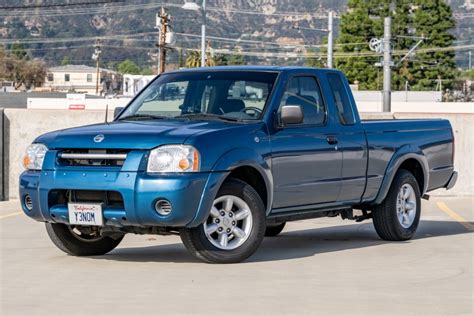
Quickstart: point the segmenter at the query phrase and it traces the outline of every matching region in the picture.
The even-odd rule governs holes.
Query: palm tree
[[[201,65],[201,53],[198,51],[192,51],[186,58],[185,63],[185,67],[190,68],[200,67]],[[208,53],[207,52],[206,65],[207,66],[214,66],[217,64],[216,63],[213,57]]]

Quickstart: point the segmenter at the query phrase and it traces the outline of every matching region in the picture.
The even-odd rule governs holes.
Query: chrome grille
[[[67,149],[59,152],[58,157],[59,162],[61,165],[72,166],[122,166],[127,157],[129,150],[103,149]]]

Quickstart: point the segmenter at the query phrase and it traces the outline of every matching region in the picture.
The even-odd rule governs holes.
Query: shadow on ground
[[[377,235],[371,223],[337,226],[282,232],[279,236],[265,239],[257,252],[246,262],[260,262],[295,259],[313,256],[318,254],[377,246],[392,242],[382,241]],[[132,248],[119,248],[107,255],[93,258],[96,259],[137,262],[167,262],[190,263],[199,261],[193,258],[180,243]],[[443,221],[421,221],[417,234],[414,239],[404,243],[414,243],[421,239],[473,233],[457,222]]]

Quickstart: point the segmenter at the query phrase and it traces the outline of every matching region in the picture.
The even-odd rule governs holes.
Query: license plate
[[[101,226],[103,225],[102,204],[84,203],[69,203],[68,206],[69,220],[70,224],[78,225]]]

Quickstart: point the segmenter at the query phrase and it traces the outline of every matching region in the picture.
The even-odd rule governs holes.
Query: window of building
[[[87,74],[87,82],[92,82],[92,74]]]
[[[65,74],[64,78],[65,82],[69,82],[70,80],[70,74]]]
[[[54,80],[54,76],[53,73],[48,73],[47,76],[47,80],[51,82]]]

